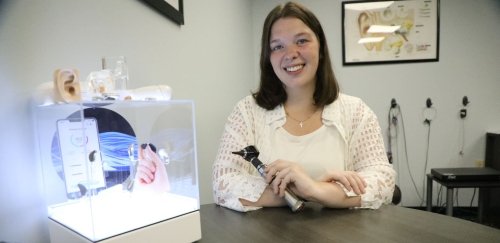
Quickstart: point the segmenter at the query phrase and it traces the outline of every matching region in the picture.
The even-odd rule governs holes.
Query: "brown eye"
[[[274,45],[276,46],[271,46],[271,51],[276,51],[281,49],[284,47],[281,45]]]
[[[299,45],[307,43],[309,41],[306,39],[300,39],[297,41],[297,45],[298,43]]]

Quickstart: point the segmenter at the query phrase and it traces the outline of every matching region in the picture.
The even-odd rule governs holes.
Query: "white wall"
[[[376,112],[386,138],[388,112],[391,98],[395,98],[401,107],[403,115],[409,159],[405,160],[402,134],[398,138],[399,146],[399,157],[395,162],[395,168],[399,170],[399,181],[403,194],[402,206],[419,206],[421,202],[416,193],[408,172],[408,162],[418,190],[422,195],[428,127],[423,124],[423,111],[426,99],[431,98],[437,111],[437,116],[431,123],[430,143],[427,173],[434,167],[466,167],[475,166],[475,160],[484,160],[485,136],[486,131],[500,131],[500,49],[497,44],[500,37],[500,0],[481,0],[477,1],[459,0],[441,0],[440,25],[440,58],[439,62],[382,65],[342,66],[341,1],[316,0],[298,1],[303,3],[318,16],[326,33],[335,72],[344,93],[360,97]],[[282,1],[260,0],[254,4],[254,45],[259,48],[260,28],[268,11]],[[462,107],[462,97],[467,95],[471,103],[468,106],[468,117],[464,120],[465,134],[464,155],[460,157],[462,122],[459,118],[459,111]],[[461,206],[469,206],[472,195],[472,189],[460,189],[459,197]]]
[[[100,56],[125,55],[129,63],[132,88],[153,84],[169,84],[173,89],[175,99],[194,99],[196,106],[196,120],[201,203],[211,203],[211,167],[226,117],[237,100],[247,94],[257,85],[260,36],[264,16],[280,1],[260,0],[222,0],[200,1],[184,0],[186,24],[180,27],[157,13],[139,1],[99,0],[76,1],[50,0],[0,0],[0,116],[0,241],[29,242],[48,242],[39,169],[32,152],[34,145],[28,101],[36,85],[51,80],[53,70],[63,67],[77,67],[83,76],[98,68]],[[420,191],[422,184],[425,154],[426,128],[422,123],[421,113],[427,97],[432,97],[439,114],[432,125],[429,167],[460,166],[473,166],[473,160],[484,158],[484,132],[490,130],[500,130],[500,68],[500,50],[497,46],[500,38],[500,2],[496,0],[441,0],[440,62],[429,63],[344,67],[341,63],[341,1],[309,0],[303,2],[318,15],[326,31],[335,71],[344,92],[364,99],[378,115],[383,129],[387,127],[386,117],[391,97],[396,99],[403,109],[408,146],[409,162]],[[458,156],[458,133],[461,123],[457,117],[464,94],[471,100],[466,127],[465,156]],[[400,182],[403,190],[403,205],[418,206],[420,202],[416,196],[402,160]],[[460,197],[466,206],[470,198],[471,192],[464,190]]]
[[[195,103],[201,203],[212,203],[211,167],[226,118],[237,100],[249,93],[255,83],[252,54],[251,2],[244,0],[222,0],[200,1],[184,0],[185,25],[178,26],[140,1],[105,0],[68,1],[62,0],[30,1],[0,0],[0,113],[3,118],[0,122],[0,241],[27,242],[48,242],[45,223],[46,211],[43,206],[40,176],[33,152],[34,144],[28,102],[35,86],[43,82],[51,81],[53,71],[58,68],[78,68],[84,79],[90,71],[98,70],[101,56],[125,55],[128,61],[132,88],[155,84],[166,84],[172,86],[174,99],[192,99]]]

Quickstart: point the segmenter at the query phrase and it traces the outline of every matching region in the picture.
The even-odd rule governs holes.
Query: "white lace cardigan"
[[[272,148],[269,145],[269,137],[277,128],[283,126],[286,120],[284,107],[281,105],[270,111],[264,109],[258,106],[253,97],[249,95],[237,103],[227,120],[216,159],[213,165],[213,190],[215,203],[239,211],[248,211],[260,208],[244,206],[240,203],[239,198],[243,198],[250,201],[258,201],[267,184],[252,165],[239,156],[231,153],[240,150],[249,145],[255,145],[260,151],[259,159],[265,163],[272,162],[267,160],[269,152]],[[324,126],[335,126],[344,140],[346,151],[338,151],[345,153],[345,170],[356,171],[364,178],[368,185],[365,192],[361,197],[361,208],[368,208],[377,209],[383,204],[391,201],[395,184],[395,171],[389,163],[385,151],[381,130],[376,116],[373,112],[361,99],[351,96],[340,94],[338,99],[323,109],[322,119]],[[349,196],[355,195],[344,188],[345,193]]]

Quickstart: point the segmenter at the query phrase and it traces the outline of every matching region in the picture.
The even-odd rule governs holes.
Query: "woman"
[[[261,70],[260,87],[255,93],[241,100],[235,107],[227,121],[216,160],[213,166],[213,179],[214,199],[217,204],[239,211],[245,211],[285,205],[283,198],[285,187],[305,200],[319,203],[327,207],[340,208],[378,208],[384,203],[389,203],[393,194],[395,173],[386,157],[380,126],[375,115],[360,99],[339,93],[339,88],[333,72],[326,40],[322,27],[313,13],[297,3],[287,3],[272,10],[265,20],[262,38],[260,65]],[[267,176],[264,180],[251,164],[233,153],[249,145],[255,145],[260,151],[259,159],[267,164],[266,171]]]

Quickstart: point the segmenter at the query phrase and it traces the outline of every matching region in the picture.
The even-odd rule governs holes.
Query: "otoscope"
[[[234,154],[240,155],[246,160],[252,163],[253,167],[254,166],[263,178],[267,175],[264,170],[266,166],[258,159],[259,151],[252,145],[250,145],[241,150],[236,152],[231,152]],[[284,198],[291,209],[294,212],[300,211],[304,206],[304,202],[300,199],[292,192],[287,188],[285,190],[285,194]]]

